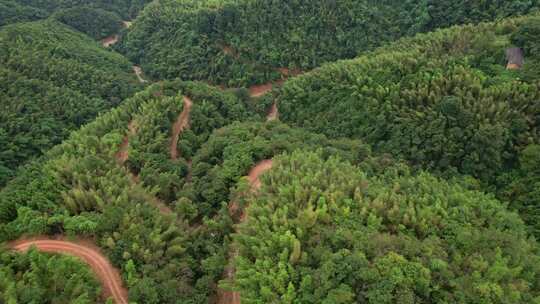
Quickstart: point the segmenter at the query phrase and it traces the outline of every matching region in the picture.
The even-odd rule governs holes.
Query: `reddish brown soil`
[[[249,95],[252,97],[257,98],[255,97],[260,97],[272,90],[274,86],[274,83],[265,83],[267,84],[255,85],[250,87],[249,90]]]
[[[131,136],[135,134],[137,130],[137,128],[135,124],[135,121],[131,121],[128,125],[128,134],[124,137],[119,149],[120,150],[116,153],[116,157],[118,164],[122,165],[128,160],[129,156],[129,136]]]
[[[261,184],[259,177],[262,174],[271,168],[273,164],[273,160],[264,160],[260,162],[257,165],[251,169],[248,175],[248,179],[253,190],[257,190],[260,188]]]
[[[521,67],[518,65],[513,63],[509,63],[506,68],[508,70],[519,70]]]
[[[109,47],[114,44],[118,42],[119,38],[120,37],[116,34],[105,38],[101,40],[101,44],[105,47]]]
[[[184,96],[183,100],[184,104],[183,110],[178,117],[177,121],[174,124],[172,130],[172,134],[170,146],[170,154],[172,160],[176,160],[179,156],[179,152],[177,148],[179,137],[182,132],[185,128],[189,127],[189,119],[190,113],[193,103],[191,99],[185,96]]]
[[[39,250],[44,252],[65,254],[78,257],[90,266],[103,286],[103,298],[112,297],[115,303],[120,304],[128,304],[128,292],[124,287],[118,270],[114,268],[105,256],[101,252],[99,248],[89,241],[80,240],[75,242],[71,241],[67,241],[61,238],[37,237],[38,238],[22,239],[8,244],[9,247],[17,251],[27,251],[31,246],[35,246]]]
[[[250,188],[254,191],[259,189],[261,187],[261,183],[259,177],[265,172],[270,169],[271,169],[273,162],[272,160],[263,160],[251,169],[247,177],[250,184]],[[217,304],[241,304],[240,296],[240,292],[227,291],[219,289],[218,292],[218,297]],[[231,262],[225,269],[224,275],[226,279],[234,280],[235,274],[235,270]],[[238,205],[232,201],[229,208],[230,212],[234,212],[238,209]],[[235,249],[231,249],[233,250],[230,255],[230,260],[233,261],[236,257],[238,255],[238,251]],[[244,209],[240,218],[240,222],[242,222],[247,218],[247,214]]]
[[[288,68],[278,68],[277,71],[278,71],[283,75],[281,76],[288,77],[292,77],[297,76],[303,73],[303,71],[299,69],[295,69],[291,70]]]

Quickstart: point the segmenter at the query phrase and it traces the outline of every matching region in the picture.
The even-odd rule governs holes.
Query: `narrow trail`
[[[44,252],[65,254],[77,257],[84,261],[93,270],[103,287],[103,298],[112,297],[116,304],[128,304],[128,294],[127,290],[123,285],[119,271],[113,267],[106,257],[102,254],[100,249],[89,241],[78,241],[74,242],[65,240],[62,238],[39,237],[35,238],[25,239],[18,240],[8,244],[8,247],[16,251],[25,252],[34,245],[40,251]]]
[[[174,124],[172,128],[172,134],[170,146],[170,156],[172,160],[176,160],[179,156],[179,152],[177,146],[180,134],[184,131],[185,128],[189,127],[189,123],[190,113],[193,103],[191,99],[185,96],[183,98],[184,105],[183,110],[178,117],[177,121]]]
[[[137,66],[133,66],[133,70],[135,73],[140,83],[146,83],[147,81],[142,76],[143,73],[141,67]]]
[[[123,166],[129,158],[129,137],[135,135],[137,131],[137,127],[136,123],[133,119],[128,125],[128,134],[124,136],[123,140],[119,147],[119,151],[116,153],[115,157],[119,165]],[[171,208],[163,202],[156,197],[145,192],[145,199],[153,205],[163,214],[170,214],[173,212]],[[131,178],[129,179],[135,184],[139,184],[140,180],[139,176],[128,170]]]
[[[125,164],[125,163],[129,158],[129,136],[133,136],[137,131],[137,127],[135,122],[133,119],[128,125],[128,134],[124,136],[123,140],[120,146],[118,151],[115,156],[118,163],[121,165]]]
[[[253,191],[260,189],[261,185],[260,176],[271,168],[273,164],[273,160],[263,160],[250,170],[247,177],[250,185],[250,189]],[[240,304],[241,300],[240,293],[235,291],[227,291],[220,289],[218,292],[217,304]],[[238,255],[238,250],[232,247],[230,255],[230,260],[229,265],[225,268],[224,277],[229,280],[233,281],[235,278],[235,270],[232,262]],[[232,201],[229,207],[229,211],[233,214],[238,210],[238,205]],[[247,212],[243,209],[240,218],[240,223],[244,222],[247,218]]]

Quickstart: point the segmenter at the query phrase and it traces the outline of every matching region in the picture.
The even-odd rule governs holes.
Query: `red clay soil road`
[[[128,160],[129,156],[129,136],[135,134],[137,130],[137,128],[135,124],[135,121],[131,121],[128,125],[128,134],[124,137],[119,149],[115,156],[119,164],[122,165]]]
[[[265,172],[271,168],[273,164],[273,160],[263,160],[250,170],[248,176],[248,180],[250,184],[251,190],[257,190],[261,187],[261,183],[259,177]],[[217,304],[241,304],[240,292],[220,290],[218,292],[218,297]],[[225,277],[230,280],[234,280],[235,271],[232,265],[228,265],[225,269]],[[233,251],[230,256],[232,261],[238,254],[237,249]],[[240,218],[240,222],[243,222],[247,216],[247,212],[243,212]],[[233,201],[229,209],[234,210],[238,208]]]
[[[105,47],[109,47],[114,44],[118,42],[119,38],[119,36],[115,34],[115,35],[110,36],[105,38],[101,40],[101,44]]]
[[[100,251],[98,247],[87,241],[81,241],[73,242],[60,239],[54,239],[46,237],[38,237],[38,238],[18,240],[9,244],[9,247],[17,251],[27,251],[30,247],[35,246],[39,251],[51,253],[58,253],[65,254],[77,257],[81,259],[90,266],[103,286],[103,294],[104,300],[111,296],[116,304],[128,304],[128,291],[123,287],[121,277],[117,269],[113,267],[106,257]]]
[[[172,130],[172,134],[170,146],[170,154],[172,160],[176,160],[179,156],[179,152],[177,148],[179,137],[183,130],[189,126],[189,119],[190,113],[193,103],[191,99],[185,96],[183,98],[184,105],[183,110],[178,117],[177,121],[174,124]]]

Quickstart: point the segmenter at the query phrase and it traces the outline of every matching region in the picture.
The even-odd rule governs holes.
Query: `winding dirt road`
[[[128,134],[124,136],[122,142],[119,147],[119,151],[116,153],[115,157],[119,165],[123,166],[129,158],[129,137],[135,135],[137,131],[137,125],[133,119],[128,125]],[[171,208],[163,202],[156,197],[145,192],[145,199],[153,205],[163,214],[170,214],[173,212]],[[129,172],[131,180],[134,184],[138,184],[140,181],[140,177],[132,172]]]
[[[51,253],[59,253],[74,256],[79,258],[89,265],[96,275],[103,287],[103,298],[112,297],[116,304],[128,304],[128,292],[123,286],[119,271],[113,267],[106,257],[102,254],[99,248],[88,241],[79,241],[75,242],[63,240],[62,238],[56,239],[45,237],[40,237],[36,238],[19,240],[8,244],[8,247],[21,252],[27,251],[30,247],[35,246],[39,251]]]
[[[177,121],[174,124],[172,130],[172,134],[170,146],[170,155],[172,160],[176,160],[179,156],[179,152],[177,147],[180,134],[189,126],[189,122],[190,114],[193,103],[191,99],[185,96],[183,98],[184,105],[183,110],[178,117]]]
[[[247,177],[250,184],[250,189],[253,191],[260,189],[261,185],[260,176],[271,168],[273,164],[273,160],[263,160],[251,169]],[[228,291],[220,289],[218,292],[218,297],[217,304],[240,304],[241,300],[240,293],[235,291]],[[225,269],[224,275],[226,279],[233,281],[235,277],[235,270],[232,262],[238,255],[238,250],[233,248],[230,254],[230,263]],[[238,211],[238,206],[235,202],[230,203],[229,210],[233,215],[237,209]],[[244,208],[240,217],[240,222],[244,222],[247,217],[247,213]]]

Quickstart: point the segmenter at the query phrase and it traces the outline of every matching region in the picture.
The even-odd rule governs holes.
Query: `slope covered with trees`
[[[221,303],[229,292],[234,303],[252,303],[540,303],[540,247],[533,236],[540,237],[540,129],[540,77],[538,73],[540,28],[538,15],[449,28],[385,44],[393,40],[453,24],[484,21],[527,13],[538,7],[538,1],[365,1],[159,0],[148,4],[114,49],[127,53],[152,78],[161,80],[143,89],[126,58],[99,45],[95,40],[112,31],[147,1],[96,1],[78,6],[69,1],[0,0],[21,12],[21,18],[37,18],[38,11],[53,17],[41,21],[1,26],[0,30],[0,241],[9,245],[0,249],[0,302],[39,299],[56,303],[96,303],[100,290],[88,269],[70,258],[39,253],[17,254],[3,250],[28,243],[36,236],[49,241],[66,236],[78,243],[90,241],[109,270],[120,270],[123,289],[104,284],[104,293],[115,289],[120,303]],[[511,48],[525,56],[525,62],[507,70],[506,49]],[[281,78],[249,89],[223,89]],[[299,77],[283,80],[311,68],[316,69]],[[56,294],[56,283],[71,287]],[[355,57],[359,58],[327,64],[337,59]]]
[[[131,63],[119,54],[105,50],[92,39],[53,20],[48,20],[4,26],[0,30],[0,98],[2,102],[0,106],[0,186],[4,184],[14,172],[18,166],[61,142],[69,133],[85,123],[90,121],[99,113],[115,106],[141,88],[131,69]]]
[[[447,1],[365,1],[340,0],[336,1],[311,1],[222,0],[218,1],[201,0],[165,0],[150,4],[142,12],[124,41],[124,50],[130,59],[140,64],[154,78],[174,78],[206,80],[219,84],[234,86],[261,83],[281,77],[278,68],[288,68],[292,70],[308,70],[334,60],[354,57],[360,52],[369,50],[400,37],[431,30],[437,27],[467,22],[476,22],[526,13],[539,5],[536,1],[513,1],[511,6],[508,1],[466,1],[461,10],[453,10],[443,17],[442,12],[448,12]]]
[[[80,32],[84,33],[93,38],[99,40],[117,33],[122,29],[122,20],[118,15],[104,10],[88,7],[75,7],[73,8],[63,9],[56,12],[51,17],[67,25]]]
[[[297,152],[274,159],[273,169],[263,175],[261,191],[247,198],[247,220],[241,224],[235,238],[240,250],[237,266],[237,286],[242,297],[242,303],[502,303],[536,303],[540,298],[540,271],[537,242],[528,239],[523,223],[516,214],[507,211],[501,203],[482,193],[466,189],[469,185],[464,181],[457,183],[440,180],[426,173],[411,175],[405,166],[388,167],[383,174],[370,174],[335,157],[325,160],[315,153]]]
[[[100,287],[94,276],[82,262],[73,257],[45,254],[33,249],[26,253],[17,253],[0,250],[0,302],[5,303],[64,303],[81,304],[104,303],[99,299]]]
[[[413,165],[441,172],[456,172],[473,175],[484,181],[493,181],[494,177],[515,164],[519,151],[540,139],[538,126],[540,89],[539,78],[524,78],[525,69],[516,71],[505,70],[505,49],[511,46],[510,37],[514,32],[535,17],[528,17],[497,24],[488,24],[455,28],[407,39],[352,60],[330,64],[311,73],[288,81],[277,93],[277,99],[284,121],[332,136],[344,135],[362,139],[373,145],[376,151],[391,153],[409,160]],[[526,62],[534,60],[528,55]]]
[[[227,203],[232,189],[256,162],[284,151],[291,151],[299,147],[325,147],[328,155],[336,153],[354,162],[370,156],[369,148],[354,141],[344,140],[329,140],[322,136],[289,128],[277,122],[267,123],[247,122],[230,124],[235,121],[248,121],[262,118],[249,110],[249,101],[241,99],[231,92],[222,92],[202,84],[175,81],[156,84],[126,101],[123,105],[71,135],[70,139],[48,152],[40,162],[27,166],[21,174],[0,192],[0,229],[3,240],[14,239],[23,234],[54,234],[58,233],[95,238],[115,265],[122,269],[131,300],[143,303],[173,303],[181,300],[190,303],[207,303],[214,293],[223,273],[232,221],[228,213]],[[178,145],[181,151],[179,159],[170,159],[169,149],[172,125],[183,109],[182,96],[189,96],[193,101],[190,129],[183,132]],[[129,144],[127,162],[119,162],[116,155],[126,133]],[[156,204],[166,204],[173,212],[163,212]]]
[[[100,9],[113,13],[124,20],[129,20],[135,17],[138,13],[150,0],[85,0],[49,0],[45,1],[37,0],[0,0],[0,26],[12,23],[20,22],[33,21],[46,18],[56,12],[65,9],[75,9],[84,7],[98,9],[92,13],[94,14]]]

